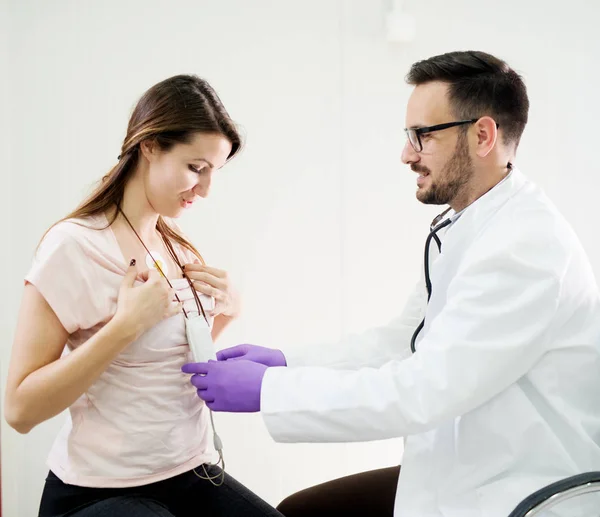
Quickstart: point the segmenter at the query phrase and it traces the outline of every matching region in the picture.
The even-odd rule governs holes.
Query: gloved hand
[[[192,373],[191,382],[197,389],[198,396],[205,401],[208,408],[217,412],[255,412],[260,411],[260,401],[262,382],[267,366],[257,363],[243,360],[226,362],[211,361],[207,363],[189,363],[182,366],[183,373]]]
[[[280,350],[267,348],[255,345],[247,344],[242,344],[234,347],[218,351],[216,355],[218,361],[239,360],[246,360],[265,365],[269,367],[280,366],[287,366],[286,358]]]

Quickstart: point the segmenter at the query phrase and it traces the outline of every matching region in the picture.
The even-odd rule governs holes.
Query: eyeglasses
[[[421,140],[421,135],[457,126],[474,123],[480,119],[476,118],[474,119],[457,121],[435,125],[433,126],[413,128],[406,128],[405,130],[407,137],[413,148],[418,153],[424,149]]]

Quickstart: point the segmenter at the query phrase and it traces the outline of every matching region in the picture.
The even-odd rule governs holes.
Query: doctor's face
[[[451,206],[466,196],[469,189],[470,182],[474,175],[473,163],[470,156],[469,145],[466,132],[471,125],[466,124],[428,132],[421,132],[416,139],[413,132],[413,145],[408,138],[402,153],[402,162],[411,166],[412,171],[418,173],[416,198],[423,203],[439,205],[447,204]],[[406,128],[424,128],[454,122],[460,120],[452,113],[447,97],[447,84],[440,82],[433,82],[416,86],[408,102],[406,120]]]

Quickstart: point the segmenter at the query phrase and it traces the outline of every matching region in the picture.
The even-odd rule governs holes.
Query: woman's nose
[[[212,180],[212,173],[208,172],[201,178],[193,189],[194,194],[200,197],[205,197],[209,192]]]

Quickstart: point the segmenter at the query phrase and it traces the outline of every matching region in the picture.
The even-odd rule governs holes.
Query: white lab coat
[[[424,285],[420,282],[401,316],[387,326],[345,339],[337,345],[323,347],[316,356],[301,358],[287,353],[289,368],[268,368],[263,381],[261,411],[270,434],[277,442],[353,442],[405,437],[405,448],[396,497],[394,517],[505,517],[525,496],[556,480],[585,471],[600,470],[600,298],[591,267],[574,232],[542,192],[514,168],[509,177],[468,207],[452,225],[441,231],[442,253],[436,258],[436,243],[431,243],[433,293],[428,304]],[[425,324],[417,342],[415,355],[410,352],[410,337],[425,314]]]

